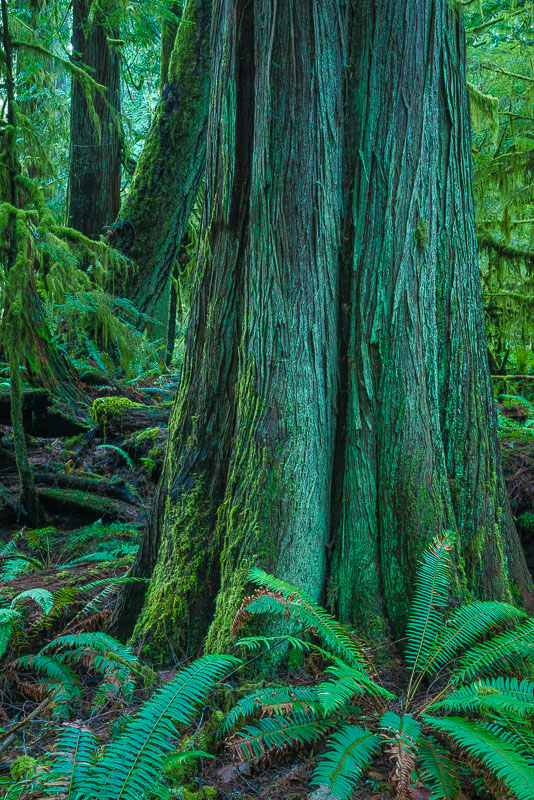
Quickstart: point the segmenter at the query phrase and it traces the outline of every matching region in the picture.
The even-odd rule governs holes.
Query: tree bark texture
[[[72,36],[73,60],[87,71],[95,81],[106,88],[106,94],[95,93],[93,97],[94,114],[91,109],[84,90],[76,80],[72,79],[71,100],[71,131],[68,200],[68,224],[90,238],[97,240],[105,228],[115,222],[120,206],[120,198],[122,135],[120,112],[120,67],[118,50],[109,43],[109,39],[118,39],[118,31],[114,27],[113,15],[118,12],[114,2],[92,3],[88,0],[73,0],[73,29]]]
[[[120,215],[114,226],[111,242],[134,262],[128,275],[114,277],[114,292],[131,300],[140,312],[156,318],[156,334],[166,348],[171,278],[174,262],[187,228],[188,221],[201,185],[205,167],[211,57],[210,34],[213,0],[187,0],[179,26],[169,64],[166,83],[132,181],[132,185],[123,203]]]
[[[458,531],[456,592],[468,595],[511,599],[513,592],[531,609],[532,588],[503,487],[488,366],[475,237],[464,41],[461,26],[445,0],[324,0],[311,4],[279,0],[215,0],[213,42],[214,58],[200,270],[180,387],[170,421],[167,454],[151,520],[135,570],[152,578],[135,633],[156,660],[200,647],[207,633],[209,646],[225,647],[248,568],[255,562],[304,589],[371,636],[402,635],[419,555],[429,539],[448,528]],[[135,584],[126,588],[118,618],[123,633],[130,631],[143,596]]]

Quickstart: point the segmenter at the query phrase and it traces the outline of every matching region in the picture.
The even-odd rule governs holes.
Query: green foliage
[[[2,657],[6,651],[11,638],[16,629],[24,631],[24,626],[25,610],[23,600],[30,600],[37,604],[39,608],[39,617],[45,617],[50,614],[53,607],[54,599],[52,593],[45,589],[41,588],[35,588],[20,593],[13,599],[8,607],[0,608],[0,657]]]
[[[285,748],[297,742],[306,743],[322,738],[329,727],[335,729],[314,772],[313,782],[340,800],[349,798],[377,753],[385,752],[393,763],[391,781],[400,800],[410,797],[416,781],[430,789],[432,800],[459,798],[457,757],[466,765],[474,764],[518,800],[534,797],[534,733],[531,726],[534,709],[534,683],[517,675],[526,675],[534,658],[534,622],[524,612],[502,602],[482,601],[461,605],[446,614],[450,593],[454,534],[447,532],[430,544],[423,556],[416,579],[416,588],[407,626],[406,685],[398,697],[379,683],[363,643],[356,644],[351,633],[299,590],[254,568],[249,576],[261,588],[245,599],[233,625],[236,631],[252,616],[266,613],[299,623],[301,630],[286,636],[286,643],[300,651],[314,651],[331,662],[317,686],[280,686],[246,695],[228,713],[223,729],[226,734],[249,717],[262,717],[230,737],[230,745],[248,759],[256,759],[273,748]],[[251,649],[276,646],[284,637],[256,636],[236,642]],[[323,646],[306,643],[302,636],[313,632]],[[364,726],[353,724],[359,716]]]
[[[165,788],[164,770],[167,756],[174,749],[173,741],[178,735],[177,727],[191,724],[212,688],[240,661],[230,656],[205,656],[179,671],[176,676],[165,684],[145,703],[116,739],[96,759],[96,739],[90,731],[78,726],[66,727],[61,735],[54,754],[51,772],[42,778],[42,789],[49,795],[60,795],[69,800],[86,800],[97,797],[101,800],[136,800],[147,795],[147,789],[156,794],[163,793]],[[180,760],[199,758],[204,754],[200,751],[173,757]]]
[[[39,684],[44,693],[50,693],[53,699],[53,717],[68,717],[82,695],[82,682],[71,665],[78,667],[84,673],[91,671],[100,677],[100,684],[91,703],[92,712],[97,712],[110,700],[116,705],[131,700],[135,684],[135,675],[140,673],[140,663],[129,647],[124,646],[110,636],[100,632],[83,632],[60,636],[48,643],[38,654],[22,656],[11,663],[10,667],[18,676],[20,672],[30,670],[45,678],[47,682]],[[22,684],[22,688],[28,690],[27,684]]]
[[[507,363],[509,352],[526,347],[531,351],[532,319],[534,242],[533,237],[534,198],[532,171],[534,148],[531,134],[533,110],[533,63],[529,54],[532,47],[532,9],[529,3],[503,3],[491,1],[463,5],[468,45],[468,72],[473,130],[473,152],[479,248],[489,343],[496,365]]]
[[[303,628],[312,629],[330,651],[354,666],[361,667],[362,652],[357,642],[336,619],[307,595],[286,582],[274,577],[255,567],[250,572],[248,577],[251,583],[264,588],[244,604],[246,614],[254,615],[267,613],[293,619]]]
[[[428,662],[429,653],[442,626],[443,617],[442,610],[448,603],[451,556],[453,537],[447,532],[444,537],[435,541],[429,548],[418,572],[415,591],[407,627],[408,642],[405,653],[406,662],[413,670],[416,675],[422,662]]]
[[[329,750],[316,769],[313,779],[313,784],[328,786],[331,794],[336,797],[347,798],[351,796],[365,770],[369,765],[374,755],[379,751],[380,745],[379,736],[366,729],[353,725],[344,725],[331,737],[328,743]]]
[[[424,715],[424,722],[431,728],[446,735],[465,752],[479,760],[505,784],[518,800],[530,800],[534,795],[534,769],[532,763],[515,747],[500,736],[495,734],[478,724],[459,717],[433,718],[428,715]]]

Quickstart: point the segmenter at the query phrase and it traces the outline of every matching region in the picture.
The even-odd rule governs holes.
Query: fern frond
[[[22,536],[24,532],[24,528],[21,528],[12,536],[10,540],[4,544],[0,545],[0,556],[4,559],[8,556],[16,553],[17,546],[16,544],[18,539]]]
[[[435,538],[424,554],[417,573],[415,594],[412,603],[407,626],[408,642],[404,658],[414,674],[422,670],[429,659],[429,654],[440,632],[442,624],[442,614],[440,610],[446,606],[448,600],[451,566],[451,552],[455,536],[450,532],[446,532],[443,536]]]
[[[52,657],[38,654],[21,656],[10,665],[15,669],[32,669],[48,678],[48,684],[46,688],[54,690],[53,707],[54,705],[53,716],[58,717],[68,716],[71,704],[82,697],[82,691],[79,679],[71,668]]]
[[[121,448],[115,445],[107,444],[101,444],[94,449],[106,449],[111,450],[119,454],[125,461],[128,468],[131,472],[135,472],[135,465],[131,457]]]
[[[388,732],[387,736],[393,735],[402,739],[408,746],[413,746],[418,742],[421,731],[421,724],[410,714],[404,714],[402,717],[391,711],[387,711],[380,719],[379,724],[380,728]]]
[[[371,680],[363,670],[348,665],[336,657],[335,664],[324,671],[334,676],[334,680],[322,682],[318,687],[319,694],[325,713],[329,713],[349,703],[353,696],[368,693],[372,695],[395,700],[395,696]]]
[[[425,724],[434,730],[451,738],[459,747],[482,763],[486,769],[492,772],[515,794],[516,800],[531,800],[534,796],[534,769],[523,755],[511,744],[498,736],[493,732],[474,722],[457,717],[434,718],[424,714],[423,718]]]
[[[280,709],[280,705],[287,708],[291,705],[291,710],[303,710],[314,704],[319,705],[319,696],[318,689],[314,687],[281,686],[258,691],[241,698],[228,713],[224,721],[221,733],[227,733],[236,723],[258,711],[262,712],[266,709]]]
[[[137,716],[131,721],[116,741],[109,745],[103,758],[89,775],[81,788],[83,793],[101,800],[137,800],[146,793],[146,789],[157,785],[165,756],[173,748],[172,740],[176,735],[175,723],[190,724],[199,705],[205,702],[208,692],[231,668],[240,663],[238,659],[228,656],[210,655],[199,659],[180,671],[175,677],[156,692],[140,709]]]
[[[478,680],[468,686],[462,687],[450,693],[446,698],[429,706],[428,710],[434,711],[440,709],[450,712],[469,711],[482,711],[498,713],[509,713],[522,717],[534,714],[534,683],[526,680],[519,682],[517,678],[497,677],[484,680]]]
[[[316,644],[291,635],[282,635],[278,636],[258,636],[244,637],[238,640],[234,646],[236,648],[242,646],[251,651],[257,651],[264,647],[268,650],[282,642],[297,651],[307,653],[312,651],[318,653],[327,660],[332,659],[332,654],[323,648]]]
[[[52,770],[43,780],[47,794],[58,794],[70,800],[78,796],[78,792],[94,762],[98,742],[95,735],[88,728],[79,726],[70,725],[64,727],[58,738],[53,756]]]
[[[310,743],[325,735],[332,726],[336,724],[334,720],[319,718],[315,719],[314,709],[310,707],[303,711],[296,711],[285,716],[277,715],[259,720],[256,725],[247,727],[231,741],[232,746],[242,754],[246,760],[258,758],[268,751],[274,748],[282,748],[295,743]]]
[[[456,609],[447,621],[446,626],[439,634],[434,646],[430,649],[427,662],[424,668],[432,673],[438,671],[462,651],[473,646],[477,640],[488,634],[493,628],[519,622],[527,616],[524,612],[506,603],[490,601],[478,601],[468,605],[463,605]]]
[[[445,749],[432,737],[422,735],[418,745],[418,764],[419,772],[425,786],[432,791],[431,800],[446,800],[457,797],[460,788],[456,774],[455,767]]]
[[[45,615],[48,615],[52,609],[54,601],[54,595],[49,591],[42,588],[34,588],[22,592],[14,598],[11,604],[12,608],[22,600],[25,599],[31,599],[39,606]]]
[[[21,614],[15,609],[4,609],[0,609],[0,658],[4,655],[10,640],[13,633],[15,623],[21,619]]]
[[[41,649],[40,653],[44,653],[53,649],[75,649],[86,648],[104,656],[110,660],[135,668],[140,666],[139,660],[130,647],[119,642],[111,636],[100,631],[93,632],[81,632],[73,634],[67,634],[56,638],[51,641]]]
[[[344,800],[350,798],[362,775],[379,749],[379,736],[364,728],[352,725],[345,725],[332,736],[328,743],[328,749],[314,771],[312,784],[326,787],[331,796]]]
[[[306,594],[293,586],[255,567],[248,574],[249,581],[270,591],[272,595],[259,593],[250,598],[244,609],[249,615],[268,613],[293,619],[301,625],[311,628],[322,641],[328,650],[352,665],[362,667],[362,655],[357,644],[344,626]]]
[[[534,619],[530,619],[514,630],[505,632],[476,647],[472,648],[465,653],[460,662],[459,667],[453,672],[452,679],[454,683],[471,678],[477,675],[483,675],[492,670],[497,664],[502,670],[502,663],[515,654],[529,656],[534,649]]]
[[[483,723],[483,727],[490,731],[513,746],[519,752],[524,756],[532,767],[534,767],[534,733],[530,719],[526,720],[519,719],[514,716],[504,714],[494,718],[495,721]]]
[[[397,800],[411,800],[413,783],[412,776],[415,769],[416,757],[416,745],[421,733],[421,724],[410,714],[405,714],[401,717],[395,713],[388,710],[379,721],[383,737],[386,741],[386,751],[393,762],[393,768],[391,779],[395,788]]]

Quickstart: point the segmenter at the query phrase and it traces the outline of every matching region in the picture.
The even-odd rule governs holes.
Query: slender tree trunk
[[[73,25],[72,44],[74,61],[88,71],[91,77],[107,89],[105,98],[99,94],[94,96],[92,109],[79,82],[73,80],[71,92],[71,133],[68,202],[68,224],[90,238],[97,239],[103,231],[104,226],[110,225],[117,217],[120,206],[120,191],[122,138],[120,116],[120,80],[119,57],[117,50],[109,43],[109,39],[118,39],[118,31],[111,15],[118,13],[115,2],[93,3],[89,0],[73,0]]]
[[[171,418],[167,454],[151,520],[135,567],[138,574],[153,575],[134,636],[150,643],[153,657],[181,654],[202,644],[224,647],[248,567],[257,562],[330,604],[339,616],[377,637],[389,625],[394,635],[402,635],[419,553],[431,537],[448,527],[458,531],[458,593],[510,599],[512,588],[532,608],[531,584],[503,488],[488,367],[475,237],[463,33],[446,0],[330,0],[298,5],[286,0],[216,0],[214,18],[214,71],[199,282],[179,392]],[[134,585],[126,588],[117,624],[130,631],[143,596]]]
[[[114,292],[130,299],[142,314],[157,317],[151,336],[166,345],[171,275],[204,174],[211,62],[210,33],[213,0],[187,0],[178,29],[168,67],[167,78],[152,126],[137,164],[131,187],[123,203],[120,215],[114,226],[111,242],[135,263],[126,276],[114,277]],[[147,326],[146,318],[141,318],[141,325]]]
[[[16,335],[16,322],[13,326],[13,315],[22,317],[22,310],[15,301],[20,300],[15,289],[19,284],[18,271],[25,266],[25,260],[18,257],[19,242],[17,234],[20,223],[14,214],[17,200],[16,179],[18,168],[16,153],[16,120],[12,49],[6,0],[1,0],[2,42],[4,61],[4,74],[6,93],[6,118],[7,126],[0,140],[2,147],[0,151],[0,203],[4,207],[0,215],[5,222],[5,227],[0,224],[0,237],[6,237],[5,301],[3,311],[3,334],[7,333],[6,340],[10,379],[10,406],[16,464],[20,483],[20,500],[31,525],[38,525],[40,521],[40,510],[32,472],[28,457],[25,434],[22,419],[22,396],[20,372],[21,353],[20,348],[21,343]]]
[[[181,0],[168,0],[167,5],[168,10],[174,17],[166,17],[162,20],[161,33],[160,60],[160,94],[163,95],[168,79],[169,65],[174,47],[179,24],[179,18],[182,6]]]

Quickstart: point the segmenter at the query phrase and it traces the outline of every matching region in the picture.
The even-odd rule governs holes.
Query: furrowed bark
[[[532,586],[503,491],[485,339],[475,237],[464,45],[460,25],[446,0],[367,0],[340,5],[336,0],[297,5],[288,0],[216,0],[214,18],[214,71],[199,279],[178,398],[171,416],[166,460],[151,521],[135,571],[153,578],[134,634],[156,660],[198,649],[207,633],[209,647],[226,647],[231,619],[241,597],[246,571],[254,562],[302,587],[371,637],[402,636],[419,556],[429,539],[449,528],[458,532],[456,594],[509,599],[518,594],[526,608],[532,608]],[[123,634],[132,631],[135,606],[118,616]],[[139,590],[127,586],[123,600]]]
[[[111,243],[132,259],[136,266],[125,276],[113,276],[113,292],[131,300],[139,311],[151,317],[162,304],[166,309],[163,322],[157,319],[152,338],[161,340],[165,350],[167,339],[170,277],[204,173],[206,152],[206,137],[209,97],[211,56],[210,39],[212,0],[187,0],[178,29],[169,65],[166,83],[132,181],[131,187],[123,203],[119,217],[113,227]]]
[[[463,34],[452,10],[443,2],[373,0],[353,5],[354,25],[359,34],[353,56],[355,65],[353,102],[358,154],[352,213],[355,229],[350,334],[347,363],[348,405],[343,507],[332,572],[338,615],[347,620],[365,620],[367,629],[380,631],[384,622],[384,607],[395,634],[401,635],[411,595],[418,556],[427,540],[448,527],[459,532],[458,555],[464,587],[475,595],[510,599],[512,583],[520,589],[526,604],[531,604],[531,585],[511,519],[502,483],[489,372],[476,250]]]
[[[94,110],[90,107],[83,89],[77,80],[72,80],[71,101],[71,132],[68,201],[68,224],[90,238],[98,239],[104,228],[116,219],[120,206],[120,191],[122,136],[120,116],[120,80],[119,57],[117,50],[109,43],[109,39],[118,39],[118,31],[105,19],[117,13],[117,5],[110,1],[103,4],[93,3],[88,0],[73,0],[73,28],[72,41],[74,61],[85,68],[93,79],[107,89],[105,97],[97,93],[92,99]]]
[[[239,601],[244,574],[257,558],[318,596],[322,592],[328,536],[337,362],[337,256],[341,210],[341,75],[340,8],[336,0],[295,9],[288,2],[254,4],[233,0],[221,0],[215,5],[214,104],[211,112],[201,283],[198,291],[179,396],[170,423],[171,436],[155,514],[144,547],[145,553],[160,538],[158,563],[136,634],[168,651],[169,640],[175,651],[200,644],[212,617],[216,592],[221,585],[210,638],[219,647],[226,638]],[[166,606],[159,626],[154,609]],[[309,312],[316,320],[311,330],[306,322]],[[278,63],[290,63],[291,70],[279,70]],[[288,103],[278,103],[282,92]]]

